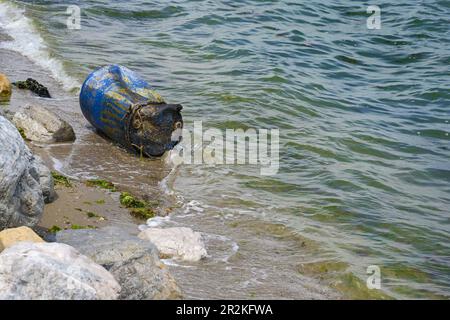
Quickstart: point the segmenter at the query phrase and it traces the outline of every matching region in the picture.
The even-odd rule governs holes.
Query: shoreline
[[[88,179],[81,177],[73,177],[69,175],[71,182],[71,188],[55,183],[55,190],[57,195],[54,201],[44,206],[44,213],[40,222],[37,227],[38,232],[51,239],[51,234],[47,234],[44,230],[55,226],[62,229],[74,227],[102,227],[114,225],[120,225],[130,231],[134,229],[134,233],[138,233],[138,225],[143,222],[130,216],[128,210],[120,205],[119,197],[120,193],[116,194],[96,187],[89,187],[85,183]],[[47,85],[52,94],[53,99],[44,99],[36,96],[27,90],[20,90],[13,87],[13,93],[9,101],[3,101],[0,106],[4,110],[15,112],[25,105],[43,105],[54,111],[72,125],[75,131],[79,132],[81,122],[74,121],[74,115],[67,116],[64,111],[72,108],[64,108],[65,101],[76,100],[77,96],[72,92],[66,91],[60,83],[44,70],[26,57],[15,51],[0,48],[0,55],[3,59],[0,63],[0,72],[5,73],[11,82],[25,79],[29,77],[40,79]],[[50,170],[60,172],[60,168],[56,168],[58,164],[46,145],[25,140],[25,142],[32,152],[38,155]],[[12,40],[9,36],[0,29],[0,42]],[[55,144],[56,148],[71,148],[74,143]],[[70,110],[75,116],[80,114],[80,110]],[[88,218],[88,213],[93,216]],[[12,63],[6,63],[9,59]],[[67,172],[61,172],[64,176]],[[72,106],[76,106],[75,102]]]
[[[78,97],[72,92],[68,92],[44,70],[18,53],[10,50],[0,49],[0,55],[4,55],[17,66],[0,64],[0,68],[5,68],[11,81],[22,80],[31,77],[41,81],[48,87],[54,99],[41,99],[26,91],[14,90],[9,107],[12,112],[27,104],[43,104],[54,111],[74,127],[77,137],[76,143],[45,145],[34,143],[28,144],[32,151],[41,157],[50,169],[59,172],[75,181],[76,190],[58,187],[61,194],[54,204],[46,204],[41,228],[52,228],[54,225],[63,228],[96,226],[101,227],[113,223],[127,228],[133,233],[138,233],[140,221],[134,220],[127,211],[120,207],[118,195],[112,195],[102,190],[94,190],[95,197],[91,197],[90,190],[83,182],[91,178],[99,178],[112,181],[120,189],[142,197],[148,202],[156,202],[162,216],[179,206],[179,199],[161,189],[160,182],[164,180],[172,169],[166,166],[163,159],[139,161],[93,131],[83,117],[78,104]],[[263,251],[256,253],[260,262],[254,261],[255,250],[260,251],[260,244],[267,243],[273,255],[278,253],[280,241],[285,241],[288,252],[291,245],[297,246],[304,252],[303,240],[299,240],[290,230],[274,222],[265,222],[242,216],[242,221],[228,222],[226,227],[233,235],[222,234],[220,224],[207,218],[206,224],[199,225],[192,221],[174,218],[166,225],[190,227],[204,235],[212,255],[202,263],[188,264],[182,262],[169,260],[165,261],[185,294],[185,298],[232,297],[254,299],[262,298],[283,299],[341,299],[342,295],[328,285],[310,276],[302,276],[295,265],[286,265],[282,272],[260,267],[273,263],[271,255]],[[89,211],[97,215],[105,217],[109,220],[100,221],[87,217]],[[179,210],[181,218],[187,210],[191,210],[191,201],[183,204],[184,209]],[[117,220],[108,219],[109,207],[116,213]],[[101,198],[109,199],[107,205],[92,204]],[[61,214],[67,207],[65,200],[70,203],[70,214]],[[247,231],[241,234],[236,226],[241,226]],[[117,166],[134,169],[118,171]],[[204,288],[200,290],[194,288],[200,283]],[[211,286],[209,279],[216,279],[215,284]],[[97,146],[101,146],[103,152],[99,155]],[[225,291],[216,289],[222,286],[226,286]],[[255,240],[249,243],[248,236]],[[230,280],[219,280],[224,276]],[[244,292],[238,287],[242,285]]]
[[[77,139],[75,143],[54,144],[49,146],[36,143],[27,143],[32,152],[40,156],[50,169],[60,172],[72,179],[74,188],[57,186],[58,197],[54,203],[45,205],[44,214],[39,225],[41,230],[50,229],[54,226],[63,229],[119,226],[131,234],[138,234],[140,224],[146,223],[130,216],[128,210],[120,206],[119,193],[114,193],[94,187],[89,187],[84,184],[92,175],[83,176],[71,174],[59,159],[71,159],[71,165],[77,164],[77,159],[82,155],[85,162],[87,157],[94,157],[87,162],[95,161],[97,144],[125,161],[132,161],[143,170],[151,170],[151,180],[145,180],[147,191],[137,184],[130,188],[121,185],[121,178],[126,177],[132,185],[135,177],[128,173],[111,181],[117,183],[120,190],[129,191],[150,201],[159,201],[164,212],[173,206],[166,197],[160,193],[159,184],[171,170],[165,169],[161,160],[139,161],[89,129],[78,107],[76,98],[73,94],[65,92],[56,80],[44,75],[44,82],[57,99],[42,99],[34,96],[28,92],[14,92],[11,101],[10,110],[16,111],[25,104],[46,104],[72,125],[76,131]],[[170,260],[164,261],[183,291],[184,298],[205,298],[188,286],[201,281],[207,290],[215,290],[204,283],[210,277],[217,278],[217,274],[231,276],[234,281],[241,281],[255,272],[261,274],[262,279],[267,277],[264,270],[253,270],[260,262],[251,262],[256,265],[242,270],[237,266],[233,266],[236,260],[242,259],[245,251],[242,246],[248,241],[245,237],[239,240],[239,251],[227,253],[229,249],[223,247],[222,241],[230,242],[221,236],[205,234],[208,243],[217,246],[215,254],[221,256],[231,254],[226,258],[215,258],[193,264]],[[316,279],[316,270],[300,275],[297,266],[293,265],[281,274],[275,273],[269,276],[273,279],[266,284],[258,280],[255,284],[264,286],[263,292],[247,289],[248,295],[239,294],[237,297],[251,299],[265,298],[278,299],[341,299],[345,297],[331,286]],[[242,217],[242,222],[231,223],[230,227],[234,230],[241,228],[247,232],[252,231],[247,236],[258,237],[254,241],[270,244],[274,251],[280,245],[276,242],[280,240],[290,243],[299,243],[299,247],[303,247],[305,240],[302,236],[294,236],[290,230],[281,225]],[[271,283],[276,283],[278,277],[287,277],[303,285],[299,288],[280,288],[272,287]],[[182,221],[181,225],[204,231],[188,221]],[[19,79],[25,70],[9,75],[14,80]],[[0,54],[18,55],[12,51],[0,49]],[[252,261],[254,253],[245,253],[245,259]],[[38,70],[38,78],[43,75],[36,67],[31,74],[32,78]],[[231,270],[235,270],[236,274],[229,274],[227,264],[231,265]],[[65,106],[60,102],[73,100],[75,101]],[[224,266],[215,266],[220,260],[224,259]],[[180,222],[172,221],[168,225],[179,226]],[[307,246],[308,250],[317,250],[315,245]],[[98,178],[110,179],[111,175],[102,175]],[[241,271],[249,274],[244,277],[238,276]],[[92,151],[83,150],[93,144]],[[54,236],[46,234],[48,240],[53,240]],[[100,200],[106,200],[103,204],[95,203]],[[18,59],[26,62],[27,58],[21,57]],[[89,217],[88,212],[92,212],[95,216]],[[223,295],[217,295],[210,298],[219,298]],[[106,219],[101,221],[100,216]]]
[[[381,280],[370,293],[382,292],[398,299],[450,298],[447,236],[450,232],[447,220],[449,137],[445,67],[446,24],[431,22],[445,18],[441,7],[426,3],[420,4],[421,23],[401,10],[405,4],[396,5],[399,21],[380,31],[365,29],[365,9],[350,3],[330,8],[324,16],[321,4],[305,4],[312,15],[292,11],[289,4],[282,2],[270,3],[271,10],[255,2],[247,4],[257,15],[244,13],[241,7],[230,7],[221,3],[199,13],[196,1],[185,1],[174,8],[164,4],[153,6],[141,1],[106,3],[98,1],[80,3],[81,29],[65,28],[64,7],[57,3],[16,3],[7,0],[0,2],[0,51],[0,70],[15,81],[31,77],[48,87],[53,99],[42,99],[26,91],[14,90],[11,103],[3,105],[13,111],[28,104],[29,115],[46,114],[38,105],[57,114],[74,128],[77,138],[74,143],[32,143],[33,152],[42,157],[49,167],[77,182],[73,191],[61,190],[67,200],[59,202],[59,214],[64,217],[64,201],[74,218],[58,220],[58,228],[97,227],[93,224],[103,209],[96,201],[102,202],[102,193],[91,200],[84,181],[100,179],[114,183],[118,189],[140,196],[166,217],[137,226],[142,231],[151,224],[159,228],[186,227],[202,234],[209,255],[198,264],[166,260],[189,296],[200,299],[215,298],[303,299],[358,298],[369,296],[355,292],[372,288],[369,279]],[[126,66],[144,79],[169,102],[183,104],[185,142],[190,140],[193,153],[204,156],[210,129],[218,129],[223,134],[229,129],[279,129],[279,172],[273,176],[262,176],[260,166],[232,164],[171,163],[182,150],[178,148],[164,158],[139,160],[97,132],[81,114],[77,89],[93,70],[109,64]],[[41,212],[42,204],[18,207],[4,198],[5,217],[36,217],[31,211]],[[13,144],[23,146],[15,136],[16,130],[4,122],[3,137],[11,134]],[[14,122],[31,138],[35,137],[19,113]],[[117,224],[129,225],[129,213],[117,214]],[[104,224],[115,222],[110,219],[98,221],[99,230],[84,229],[75,231],[99,231]],[[16,161],[3,152],[5,168]],[[2,172],[22,172],[19,163]],[[111,211],[121,202],[112,194]],[[192,129],[200,119],[203,127],[197,134]],[[357,13],[347,17],[354,28],[340,18],[350,12]],[[0,80],[4,92],[8,93],[8,81]],[[334,25],[333,35],[322,26]],[[245,32],[234,32],[237,26],[245,26]],[[55,218],[51,216],[45,224],[50,228]],[[418,42],[426,49],[410,45]],[[48,113],[43,122],[54,118]],[[10,177],[29,177],[12,173]],[[32,193],[40,200],[38,190]],[[153,26],[156,15],[159,23]]]

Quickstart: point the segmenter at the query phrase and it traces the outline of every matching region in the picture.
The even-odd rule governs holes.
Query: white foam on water
[[[166,265],[171,266],[185,268],[197,268],[194,266],[190,265],[180,264],[179,261],[178,261],[174,259],[161,259],[161,263],[162,262]]]
[[[163,217],[157,216],[156,217],[148,219],[146,222],[146,226],[152,228],[160,226],[170,221],[170,217],[168,216]]]
[[[177,145],[174,149],[167,152],[166,153],[163,157],[163,161],[169,166],[173,166],[170,171],[168,175],[159,182],[159,186],[165,194],[172,196],[175,196],[175,192],[171,189],[170,185],[175,177],[176,175],[179,164],[176,164],[176,162],[172,160],[175,158],[178,151],[174,151],[180,149],[179,145]]]
[[[64,168],[64,166],[63,162],[56,158],[52,157],[51,156],[52,163],[53,161],[53,166],[56,171],[62,172]]]
[[[0,28],[4,30],[13,40],[0,43],[0,48],[2,48],[18,52],[32,61],[41,67],[49,71],[53,77],[63,85],[64,89],[69,90],[82,86],[77,80],[68,75],[64,69],[62,62],[52,57],[48,48],[43,39],[33,25],[31,20],[25,16],[25,10],[8,3],[0,2]]]
[[[185,208],[183,213],[185,214],[189,213],[193,211],[200,213],[204,212],[204,208],[202,207],[202,203],[196,200],[192,200],[184,206]]]
[[[146,224],[142,224],[138,226],[138,230],[140,231],[144,231],[144,230],[148,229],[148,226]]]
[[[240,248],[237,242],[230,238],[222,235],[216,234],[209,234],[203,233],[202,235],[207,245],[211,245],[212,242],[217,244],[213,246],[215,247],[220,246],[222,249],[214,254],[214,258],[217,261],[227,263],[231,257],[232,257],[238,252]],[[208,258],[213,258],[212,256],[208,254]]]
[[[234,254],[238,252],[240,247],[239,246],[236,242],[233,242],[232,247],[233,254]]]

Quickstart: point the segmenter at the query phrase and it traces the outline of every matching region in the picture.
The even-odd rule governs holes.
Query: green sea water
[[[367,266],[380,266],[383,292],[395,298],[450,298],[450,40],[450,1],[376,1],[381,10],[381,29],[367,29],[367,2],[329,0],[321,1],[207,1],[179,0],[168,3],[163,1],[113,1],[90,0],[86,1],[0,1],[0,11],[13,2],[30,19],[44,41],[41,45],[59,65],[46,64],[55,77],[75,91],[86,75],[98,66],[113,63],[122,64],[142,74],[170,102],[184,104],[183,116],[188,127],[196,120],[203,120],[203,128],[278,128],[280,132],[280,168],[277,175],[262,177],[258,168],[247,166],[180,166],[169,189],[187,201],[195,201],[199,214],[189,220],[193,224],[215,224],[214,216],[241,215],[290,227],[298,235],[318,244],[317,256],[299,267],[299,273],[330,280],[333,285],[344,292],[365,283]],[[71,30],[66,27],[68,4],[77,4],[81,9],[81,30]],[[296,263],[295,251],[290,261],[273,257],[267,264]],[[224,222],[227,228],[239,227],[231,219]],[[34,55],[36,47],[29,47],[30,58],[41,59]],[[217,219],[217,232],[224,220]],[[269,232],[255,228],[255,234]],[[349,297],[364,298],[363,294]]]

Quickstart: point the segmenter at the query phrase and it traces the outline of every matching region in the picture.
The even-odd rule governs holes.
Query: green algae
[[[400,264],[395,265],[391,265],[383,268],[383,276],[384,278],[396,280],[401,279],[406,279],[410,281],[414,281],[420,283],[427,283],[430,281],[430,277],[424,272],[420,270],[413,267]]]
[[[321,276],[325,275],[329,276],[331,274],[345,271],[349,266],[346,262],[328,261],[319,261],[321,262],[306,263],[298,265],[298,272],[305,275],[312,276],[317,275]]]
[[[369,289],[366,283],[352,273],[348,272],[339,276],[337,279],[331,282],[331,287],[336,289],[343,294],[346,299],[357,300],[392,300],[393,298],[386,294],[382,291],[377,289]]]
[[[155,217],[155,213],[148,202],[138,199],[127,192],[122,192],[120,196],[120,203],[124,206],[129,209],[130,214],[135,217],[141,219],[147,219]]]
[[[54,181],[56,185],[61,185],[70,188],[72,187],[72,182],[71,184],[70,179],[54,171],[51,172]]]
[[[126,207],[129,208],[145,208],[147,205],[147,203],[134,197],[130,194],[127,192],[123,192],[120,196],[120,203]]]
[[[21,136],[24,140],[28,140],[28,139],[23,128],[17,127],[19,128],[17,128]]]
[[[89,218],[97,218],[101,217],[97,214],[91,211],[87,211],[89,212],[86,212],[86,214],[88,217]]]
[[[86,181],[86,185],[89,187],[97,187],[115,192],[116,190],[116,189],[115,185],[111,182],[105,180],[99,179],[91,179],[93,180],[88,180]]]
[[[228,225],[229,227],[233,228],[237,228],[239,226],[239,222],[235,221],[231,221],[233,222],[229,222]]]
[[[59,226],[53,225],[52,227],[48,229],[48,232],[55,234],[60,231],[62,230]]]
[[[140,219],[147,220],[147,219],[155,217],[156,214],[155,213],[151,208],[133,208],[130,210],[130,214],[135,217]]]
[[[417,299],[438,300],[448,300],[447,296],[432,292],[428,290],[424,289],[411,288],[405,285],[403,286],[397,286],[391,290],[395,291],[394,292],[403,296],[410,297],[413,299]]]
[[[90,225],[84,226],[73,224],[72,223],[70,228],[73,230],[91,229],[97,229],[97,227]]]
[[[100,200],[96,200],[95,203],[101,205],[105,204],[105,200],[103,199],[98,199]]]
[[[323,261],[313,262],[300,264],[298,267],[298,272],[304,275],[317,278],[324,282],[341,293],[345,299],[358,300],[379,300],[394,299],[382,291],[377,289],[369,289],[366,283],[351,272],[347,271],[350,266],[344,262],[329,260]]]

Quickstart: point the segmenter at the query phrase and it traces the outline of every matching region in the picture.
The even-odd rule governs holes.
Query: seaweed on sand
[[[115,186],[112,182],[100,179],[92,179],[87,181],[86,180],[86,185],[90,187],[97,187],[115,192],[116,191],[116,187]]]
[[[69,188],[72,187],[72,183],[70,182],[69,178],[54,171],[51,172],[54,181],[56,185],[62,185]]]
[[[127,192],[123,192],[120,196],[120,203],[127,208],[130,209],[130,214],[135,217],[141,219],[147,219],[151,218],[155,216],[155,212],[150,206],[148,202],[138,199]]]

